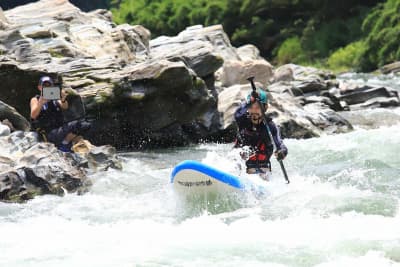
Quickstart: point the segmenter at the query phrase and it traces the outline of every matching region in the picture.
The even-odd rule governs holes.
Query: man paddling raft
[[[252,92],[248,95],[246,100],[236,111],[234,115],[238,128],[237,138],[235,143],[235,147],[248,147],[248,152],[242,152],[241,154],[242,158],[246,160],[246,170],[248,174],[260,174],[262,178],[267,179],[267,173],[271,171],[271,164],[270,159],[275,150],[275,155],[277,159],[281,164],[283,166],[282,160],[287,156],[288,150],[281,138],[279,129],[272,120],[272,118],[266,117],[264,112],[268,107],[266,92],[259,88],[256,91],[254,87]],[[271,135],[273,140],[270,139]]]

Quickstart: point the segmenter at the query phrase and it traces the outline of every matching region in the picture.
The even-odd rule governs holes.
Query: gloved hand
[[[241,157],[243,160],[247,160],[252,156],[255,154],[254,148],[253,150],[252,148],[248,146],[245,146],[241,149],[243,150],[239,153]]]
[[[275,154],[276,157],[278,161],[279,161],[283,160],[286,156],[286,152],[285,151],[281,149],[281,150],[276,151]]]

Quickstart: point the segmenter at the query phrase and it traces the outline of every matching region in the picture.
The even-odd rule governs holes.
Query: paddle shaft
[[[271,141],[273,145],[274,151],[277,151],[277,145],[268,125],[265,113],[265,108],[263,104],[257,99],[257,102],[261,108],[263,121],[269,136]],[[288,184],[290,183],[283,161],[284,160],[278,160],[279,163],[285,179]],[[250,77],[247,79],[251,84],[253,92],[257,92],[255,91],[257,90],[254,82],[254,77]]]

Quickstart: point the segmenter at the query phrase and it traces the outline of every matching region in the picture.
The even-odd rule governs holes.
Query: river
[[[400,189],[400,109],[385,110],[377,109],[348,115],[356,125],[356,130],[350,133],[327,136],[305,140],[284,140],[289,149],[289,155],[285,163],[292,182],[286,186],[277,164],[273,165],[274,175],[269,194],[261,198],[249,194],[240,199],[218,199],[184,203],[175,195],[169,182],[170,173],[174,165],[185,159],[199,160],[224,168],[232,167],[234,163],[230,159],[232,144],[205,144],[181,148],[155,151],[123,153],[124,171],[113,170],[92,175],[94,185],[90,192],[81,196],[70,194],[64,197],[42,196],[23,204],[10,204],[0,203],[0,266],[14,267],[41,266],[251,266],[400,266],[400,215],[399,211]],[[338,78],[360,83],[366,82],[378,85],[389,85],[400,90],[400,77],[391,75],[379,76],[347,74]]]

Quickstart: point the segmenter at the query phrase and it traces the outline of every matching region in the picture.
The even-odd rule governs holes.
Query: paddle
[[[269,136],[272,142],[275,153],[277,150],[277,144],[276,144],[269,127],[267,121],[265,113],[265,108],[263,104],[256,98],[256,100],[260,107],[262,111],[263,116],[262,114],[263,121]],[[279,160],[277,159],[279,163],[285,179],[288,185],[290,182],[285,167],[283,163],[283,160]],[[252,87],[253,93],[256,93],[256,89],[257,91],[254,81],[254,77],[249,77],[247,80],[250,82]]]

